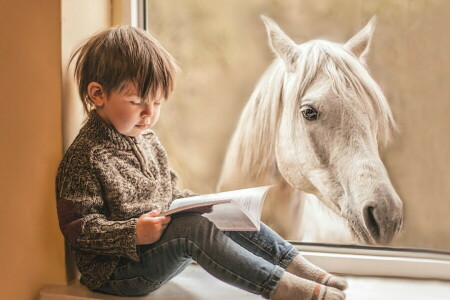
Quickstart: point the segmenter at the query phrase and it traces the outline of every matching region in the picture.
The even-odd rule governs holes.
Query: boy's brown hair
[[[74,73],[78,86],[79,92],[84,108],[87,113],[95,107],[87,93],[87,88],[90,82],[97,82],[102,85],[107,95],[114,91],[121,91],[127,87],[127,83],[133,83],[142,99],[147,102],[148,96],[155,98],[159,91],[166,100],[174,87],[174,76],[178,68],[172,56],[146,31],[135,27],[122,25],[105,30],[95,35],[75,51],[70,60],[69,65],[78,54]]]

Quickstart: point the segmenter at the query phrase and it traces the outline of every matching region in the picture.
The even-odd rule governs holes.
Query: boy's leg
[[[162,277],[154,279],[146,276],[150,271],[146,270],[146,268],[153,268],[153,263],[146,260],[152,259],[147,256],[141,256],[140,262],[130,262],[120,266],[116,269],[108,282],[94,291],[109,294],[124,296],[143,296],[157,289],[172,278],[183,271],[187,266],[193,262],[192,259],[180,258],[178,263],[168,267],[162,275]],[[164,251],[164,248],[160,248],[161,251]]]
[[[118,268],[114,273],[108,285],[99,290],[103,292],[110,292],[107,288],[114,288],[113,293],[126,296],[145,294],[157,288],[183,269],[189,263],[191,258],[195,260],[207,271],[223,281],[253,293],[259,294],[266,298],[271,297],[279,282],[282,288],[277,288],[277,295],[283,295],[287,292],[290,299],[294,298],[309,299],[334,299],[324,295],[333,295],[331,288],[299,278],[291,282],[282,268],[269,262],[245,249],[222,232],[212,222],[197,214],[185,214],[172,217],[172,221],[159,241],[153,244],[140,247],[141,251],[139,262],[130,262],[124,266]],[[320,291],[320,298],[316,297],[315,290]],[[307,296],[312,294],[314,298]]]
[[[253,293],[259,294],[266,298],[270,297],[285,270],[246,250],[227,236],[215,226],[212,222],[198,214],[180,214],[174,216],[158,242],[148,245],[140,246],[140,260],[136,262],[131,261],[115,270],[110,281],[97,291],[124,296],[136,296],[146,294],[156,289],[180,272],[193,260],[197,261],[206,271],[223,281]]]
[[[344,279],[330,274],[306,260],[292,245],[281,237],[269,227],[261,222],[261,229],[257,232],[243,232],[229,231],[224,233],[251,252],[262,257],[273,264],[278,264],[289,272],[300,277],[343,290],[347,289],[347,284]]]
[[[261,227],[259,231],[225,231],[224,233],[237,243],[249,251],[273,264],[280,265],[284,270],[299,253],[292,245],[281,237],[269,227],[262,222],[261,223]]]
[[[307,260],[301,255],[299,253],[292,261],[285,270],[288,272],[300,277],[314,281],[323,284],[327,286],[333,287],[343,291],[343,290],[347,289],[348,285],[346,280],[344,278],[336,276],[330,274],[324,270],[314,265]]]

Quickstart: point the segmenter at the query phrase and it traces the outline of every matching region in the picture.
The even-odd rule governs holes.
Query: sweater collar
[[[135,137],[130,137],[119,132],[115,129],[113,125],[109,124],[99,116],[95,109],[89,113],[89,117],[86,125],[97,137],[102,139],[110,143],[114,147],[123,150],[128,150],[132,149],[132,145],[134,142],[138,144],[141,140],[141,136]]]

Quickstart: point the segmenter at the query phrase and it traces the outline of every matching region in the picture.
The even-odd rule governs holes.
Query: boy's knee
[[[208,219],[202,215],[197,213],[181,213],[183,214],[178,214],[173,216],[172,218],[172,222],[176,222],[178,225],[183,226],[193,226],[204,225],[208,225],[213,222]]]
[[[185,232],[187,236],[192,236],[192,234],[203,234],[212,230],[218,230],[212,222],[208,219],[200,214],[194,213],[185,213],[183,214],[179,214],[172,217],[171,225],[175,227],[178,232]]]

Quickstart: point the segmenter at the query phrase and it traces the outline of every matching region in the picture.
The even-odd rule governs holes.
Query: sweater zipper
[[[154,176],[150,173],[152,172],[148,172],[147,168],[148,164],[146,159],[139,147],[139,143],[136,137],[129,137],[133,143],[131,145],[138,159],[141,166],[141,170],[146,176],[151,178],[154,179]]]
[[[137,139],[135,138],[137,137],[130,137],[131,139],[134,143],[135,144],[137,145],[138,143]]]

